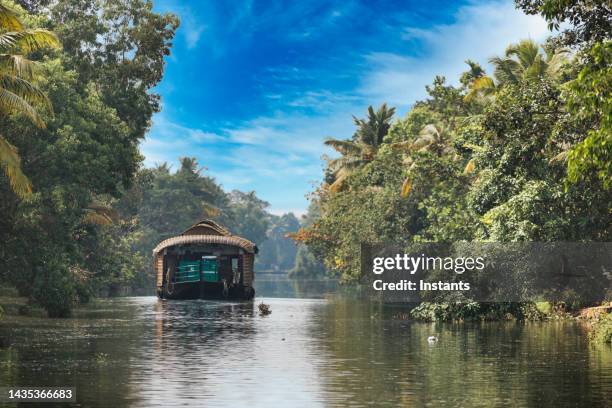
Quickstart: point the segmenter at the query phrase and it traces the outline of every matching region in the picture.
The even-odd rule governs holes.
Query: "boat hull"
[[[221,283],[213,282],[189,282],[185,283],[176,283],[168,287],[158,288],[157,293],[158,297],[162,299],[204,299],[227,300],[249,300],[253,299],[255,292],[253,288],[241,285],[234,285],[227,288]]]

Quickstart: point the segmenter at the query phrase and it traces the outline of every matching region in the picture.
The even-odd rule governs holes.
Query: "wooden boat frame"
[[[254,274],[254,260],[258,250],[254,243],[244,238],[233,235],[224,227],[212,220],[203,220],[190,227],[180,235],[166,239],[159,243],[153,251],[154,267],[156,274],[156,284],[158,297],[170,299],[191,299],[195,298],[216,299],[240,299],[249,300],[253,298],[255,293],[253,288]],[[214,257],[217,261],[219,281],[210,282],[204,278],[201,269],[188,281],[181,281],[179,267],[182,261],[200,262],[201,259]]]

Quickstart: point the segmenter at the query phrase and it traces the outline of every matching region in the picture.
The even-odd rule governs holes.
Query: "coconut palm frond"
[[[34,62],[20,55],[6,54],[0,54],[0,73],[2,73],[14,76],[18,76],[27,79],[33,78],[35,64]]]
[[[18,53],[25,54],[43,48],[60,48],[60,43],[57,37],[52,32],[42,29],[24,29],[15,11],[3,4],[0,4],[0,114],[7,115],[13,113],[26,115],[36,126],[43,128],[46,125],[33,105],[40,104],[45,105],[51,113],[51,105],[47,97],[38,88],[28,81],[34,76],[34,63]],[[4,171],[14,192],[21,197],[25,197],[31,193],[31,184],[21,170],[20,159],[16,148],[0,136],[0,165]]]
[[[56,49],[61,47],[59,40],[55,34],[45,29],[29,29],[27,30],[7,32],[0,34],[0,47],[6,50],[11,49],[19,49],[22,53],[27,53],[46,48],[51,48]]]
[[[15,31],[19,31],[23,29],[23,25],[18,18],[16,13],[8,7],[0,3],[0,26],[5,30]]]
[[[549,160],[549,164],[553,165],[551,164],[563,163],[567,161],[569,156],[570,150],[566,150],[559,153]]]
[[[203,203],[202,201],[202,207],[204,214],[208,217],[217,217],[221,214],[221,210],[217,207],[209,203],[204,201]]]
[[[494,75],[497,80],[500,84],[509,83],[516,83],[519,81],[522,72],[520,64],[516,61],[512,59],[508,58],[493,57],[488,61],[495,66]]]
[[[87,211],[82,218],[82,224],[97,225],[103,226],[110,225],[113,223],[112,219],[103,214],[101,214],[91,211]]]
[[[362,159],[358,157],[350,156],[343,156],[338,158],[329,160],[327,165],[329,170],[334,174],[338,175],[337,174],[344,169],[353,169],[358,167],[364,163]]]
[[[332,193],[337,193],[341,191],[345,188],[346,181],[348,177],[348,172],[342,172],[336,179],[329,187],[329,191]]]
[[[30,104],[40,104],[45,106],[50,112],[52,108],[51,104],[47,96],[41,90],[31,83],[19,77],[11,75],[4,75],[0,74],[0,86],[18,96]]]
[[[85,224],[102,225],[108,225],[112,224],[117,221],[119,217],[117,211],[112,208],[111,206],[101,202],[93,201],[84,210],[84,214],[81,221]]]
[[[34,124],[41,128],[45,128],[45,123],[39,115],[35,108],[23,98],[8,90],[0,87],[0,110],[10,113],[22,113],[32,120]]]
[[[395,112],[395,108],[391,107],[391,108],[384,102],[377,111],[371,106],[368,107],[368,115],[366,119],[360,119],[353,116],[353,120],[357,128],[354,138],[361,144],[370,146],[377,148],[381,145],[391,125],[391,120]]]
[[[389,146],[394,150],[399,151],[407,151],[411,150],[411,147],[413,142],[411,141],[402,141],[404,142],[399,142],[393,143]]]
[[[523,40],[518,43],[510,45],[507,49],[504,57],[495,57],[488,60],[495,66],[495,75],[497,82],[501,85],[508,83],[517,83],[524,80],[532,80],[540,77],[547,76],[554,78],[558,77],[561,68],[569,59],[567,49],[558,49],[556,50],[551,47],[544,47],[544,53],[541,48],[534,40]]]
[[[435,138],[433,136],[429,135],[423,135],[418,138],[411,144],[410,149],[413,151],[420,151],[424,150],[435,142]]]
[[[540,55],[540,47],[535,41],[531,40],[522,40],[518,43],[509,45],[506,50],[506,56],[509,57],[516,56],[519,62],[522,67],[527,67],[531,66]]]
[[[553,54],[547,57],[546,66],[547,64],[545,74],[552,78],[558,78],[561,72],[563,67],[571,61],[571,54],[569,50],[565,49],[560,49]]]
[[[338,152],[344,155],[357,155],[361,154],[361,147],[354,142],[349,140],[328,139],[324,141],[324,145],[331,147]]]
[[[496,88],[495,84],[492,78],[488,76],[481,76],[473,81],[470,86],[468,92],[463,99],[468,102],[482,95],[484,96],[489,95],[495,92]]]
[[[541,55],[538,55],[531,64],[524,69],[523,74],[521,80],[531,80],[539,78],[544,76],[547,70],[547,65]]]
[[[343,167],[349,172],[357,169],[361,167],[367,163],[367,161],[360,158],[346,158],[344,162],[343,163]]]
[[[9,143],[7,140],[0,136],[0,167],[2,167],[12,189],[20,198],[25,198],[31,194],[32,190],[31,182],[29,180],[21,170],[21,160],[16,147]]]
[[[415,166],[416,164],[416,163],[412,157],[408,155],[404,155],[402,159],[402,164],[411,168]]]

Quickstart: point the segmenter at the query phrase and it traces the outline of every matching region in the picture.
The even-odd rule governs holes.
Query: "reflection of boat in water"
[[[255,292],[253,288],[254,272],[253,267],[257,246],[249,240],[233,235],[224,227],[211,220],[204,220],[192,226],[179,235],[160,242],[153,252],[155,265],[157,293],[160,298],[181,299],[207,298],[212,299],[253,299]]]

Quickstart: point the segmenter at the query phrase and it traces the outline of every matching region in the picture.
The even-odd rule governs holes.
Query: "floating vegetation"
[[[262,316],[266,316],[272,313],[272,312],[269,305],[265,304],[263,303],[264,302],[260,303],[258,307],[260,315]]]
[[[109,363],[109,355],[106,353],[101,353],[101,352],[95,354],[95,360],[97,364],[101,365],[105,365]]]

